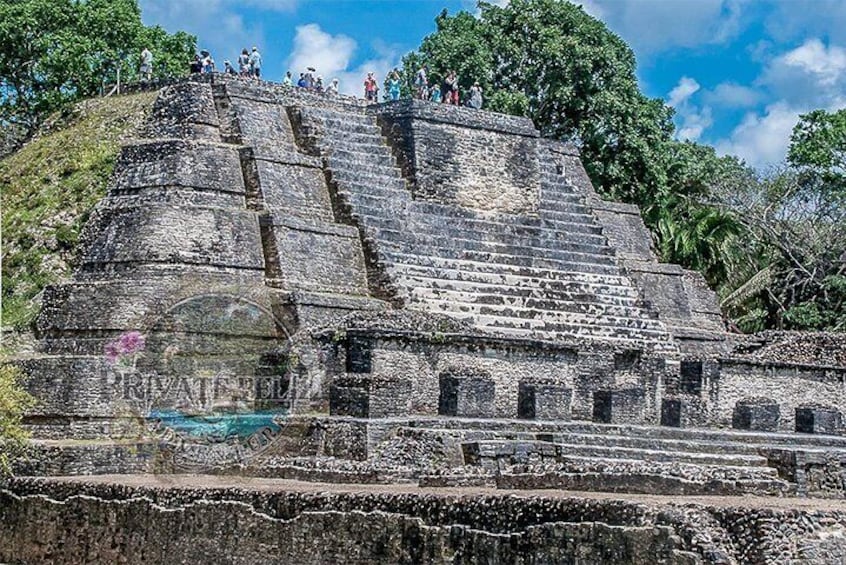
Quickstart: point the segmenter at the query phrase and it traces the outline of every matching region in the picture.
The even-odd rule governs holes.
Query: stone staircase
[[[483,213],[469,208],[414,197],[374,116],[329,108],[299,107],[293,109],[295,134],[301,145],[322,156],[338,214],[358,227],[368,253],[371,283],[389,287],[397,306],[445,314],[472,321],[476,326],[498,333],[555,340],[587,338],[672,349],[669,336],[656,313],[644,306],[633,283],[621,270],[601,228],[580,197],[555,170],[553,162],[542,164],[542,181],[538,214]]]
[[[389,306],[369,295],[364,258],[357,230],[352,226],[336,221],[320,160],[303,153],[297,146],[285,106],[275,101],[267,101],[235,83],[215,87],[215,103],[223,125],[224,140],[241,146],[241,164],[249,203],[259,214],[267,285],[279,291],[284,301],[295,306],[299,322],[319,324],[354,310],[380,310]]]
[[[460,446],[464,467],[441,470],[421,478],[421,484],[432,486],[466,483],[468,475],[482,482],[494,482],[500,488],[551,488],[657,494],[747,494],[774,495],[807,494],[810,487],[806,474],[795,462],[825,456],[830,460],[846,457],[846,436],[804,435],[626,425],[614,425],[580,422],[449,419],[410,420],[393,432],[401,436],[424,438],[431,444]]]

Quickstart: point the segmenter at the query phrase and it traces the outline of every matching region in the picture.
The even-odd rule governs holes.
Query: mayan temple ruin
[[[38,404],[25,417],[34,448],[0,489],[0,563],[588,563],[649,564],[846,563],[846,434],[846,340],[827,334],[773,333],[745,336],[726,332],[716,296],[700,274],[658,260],[637,207],[599,199],[574,146],[544,138],[528,119],[410,99],[376,104],[217,74],[191,77],[163,88],[139,137],[123,146],[108,191],[83,228],[81,263],[70,280],[46,289],[37,323],[38,352],[16,359]]]

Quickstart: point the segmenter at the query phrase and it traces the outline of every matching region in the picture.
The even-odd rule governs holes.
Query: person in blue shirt
[[[388,90],[391,100],[394,101],[399,100],[401,92],[400,80],[398,74],[395,69],[390,75],[388,82]]]
[[[252,76],[256,78],[260,78],[261,74],[261,70],[262,60],[261,55],[255,46],[253,46],[249,61]]]

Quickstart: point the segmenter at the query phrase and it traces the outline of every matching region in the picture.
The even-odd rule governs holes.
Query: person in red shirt
[[[378,101],[378,85],[373,72],[369,72],[364,82],[365,94],[365,98],[368,102],[372,102],[374,103]]]

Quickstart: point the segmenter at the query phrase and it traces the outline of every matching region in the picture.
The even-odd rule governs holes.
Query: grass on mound
[[[0,161],[0,209],[2,213],[2,317],[0,323],[5,328],[25,329],[36,316],[40,305],[39,294],[45,286],[68,277],[76,260],[75,251],[80,229],[94,206],[104,195],[118,155],[121,141],[134,135],[152,107],[156,92],[149,92],[129,96],[88,100],[49,120],[36,138],[19,150]]]

